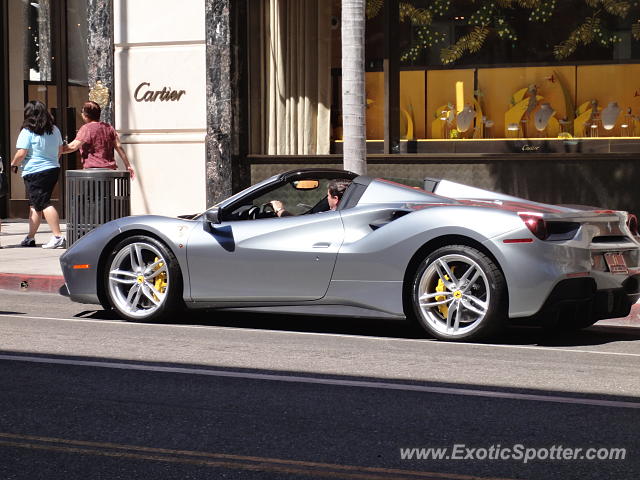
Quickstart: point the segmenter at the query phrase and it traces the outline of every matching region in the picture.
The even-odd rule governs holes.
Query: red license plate
[[[623,255],[620,253],[605,253],[604,257],[610,272],[616,274],[628,274],[628,269],[625,262]]]

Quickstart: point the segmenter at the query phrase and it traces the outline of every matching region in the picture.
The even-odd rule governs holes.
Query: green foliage
[[[423,50],[440,43],[443,43],[446,37],[443,33],[433,29],[431,26],[434,18],[444,16],[449,10],[451,4],[450,0],[435,0],[426,8],[417,8],[409,2],[400,2],[399,9],[400,22],[408,22],[417,26],[416,31],[417,40],[413,46],[401,55],[401,61],[415,61]]]
[[[377,16],[380,12],[384,4],[384,0],[367,0],[366,7],[366,15],[367,19],[371,19]]]
[[[400,22],[409,21],[413,24],[423,26],[430,25],[433,19],[433,15],[431,11],[427,9],[419,9],[408,3],[403,2],[399,4],[399,12]]]
[[[594,8],[601,4],[604,9],[609,13],[620,17],[625,18],[629,12],[631,5],[628,1],[610,0],[601,0],[597,1],[593,0],[587,0],[587,3]]]
[[[597,9],[592,16],[587,18],[584,23],[571,32],[567,40],[554,47],[554,56],[558,59],[563,59],[567,58],[577,50],[580,46],[586,46],[593,43],[599,43],[603,46],[613,45],[622,41],[621,37],[614,33],[607,32],[603,26],[600,15],[601,16],[603,12],[602,8],[609,14],[625,18],[628,14],[632,5],[628,1],[608,0],[584,0],[591,7]],[[640,25],[637,20],[632,26],[632,35],[634,39],[640,40]]]
[[[539,5],[542,0],[497,0],[496,3],[500,6],[504,8],[511,8],[517,5],[524,8],[533,8]]]
[[[443,46],[439,54],[443,63],[450,64],[462,58],[465,54],[479,51],[491,36],[511,42],[517,42],[518,34],[508,21],[514,9],[524,10],[529,22],[542,23],[549,22],[556,13],[558,3],[568,0],[458,0],[477,5],[477,9],[468,20],[468,25],[473,29],[450,46]],[[623,40],[616,34],[606,30],[603,21],[604,17],[609,16],[627,18],[632,11],[638,16],[639,1],[617,0],[584,0],[587,6],[594,10],[568,36],[566,40],[557,45],[553,49],[554,56],[559,60],[568,58],[578,49],[596,42],[603,46],[610,46]],[[455,0],[432,0],[426,8],[417,8],[411,0],[406,0],[399,3],[401,23],[408,22],[415,26],[416,39],[412,47],[401,55],[401,61],[416,61],[424,49],[445,43],[446,35],[433,28],[432,24],[437,18],[449,16]],[[384,5],[384,0],[367,0],[367,17],[372,18],[380,14]],[[640,40],[640,19],[636,19],[632,24],[631,32],[633,39]]]
[[[481,49],[489,33],[489,29],[484,26],[476,26],[470,33],[460,38],[456,43],[449,47],[446,47],[441,50],[441,61],[445,64],[449,64],[454,62],[463,56],[466,52],[475,53]]]
[[[556,0],[541,0],[538,4],[531,7],[531,11],[528,20],[531,22],[540,22],[545,23],[550,20],[555,12],[556,4]]]
[[[559,59],[563,59],[568,57],[581,45],[587,45],[593,42],[596,37],[601,31],[600,19],[596,17],[590,17],[585,22],[572,32],[567,40],[554,47],[554,56]]]

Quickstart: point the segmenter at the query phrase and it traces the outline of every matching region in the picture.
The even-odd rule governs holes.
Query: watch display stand
[[[617,122],[618,118],[620,114],[620,108],[617,102],[610,102],[600,113],[601,120],[604,130],[608,131],[612,130],[615,126]]]

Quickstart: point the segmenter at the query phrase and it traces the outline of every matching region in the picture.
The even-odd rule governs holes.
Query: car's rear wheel
[[[453,245],[440,248],[429,254],[420,265],[414,277],[412,292],[412,302],[415,315],[422,327],[430,334],[440,339],[454,341],[474,341],[484,339],[497,332],[504,323],[507,313],[506,285],[504,276],[493,260],[475,248],[463,245]]]
[[[182,275],[176,258],[167,247],[155,238],[140,235],[126,238],[117,245],[107,259],[104,283],[108,302],[119,315],[128,320],[145,321],[164,321],[182,306]]]

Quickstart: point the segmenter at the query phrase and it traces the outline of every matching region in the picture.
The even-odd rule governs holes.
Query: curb
[[[64,276],[48,275],[32,275],[16,273],[0,273],[0,289],[25,292],[29,291],[33,291],[45,293],[59,293],[62,289],[66,290]]]

